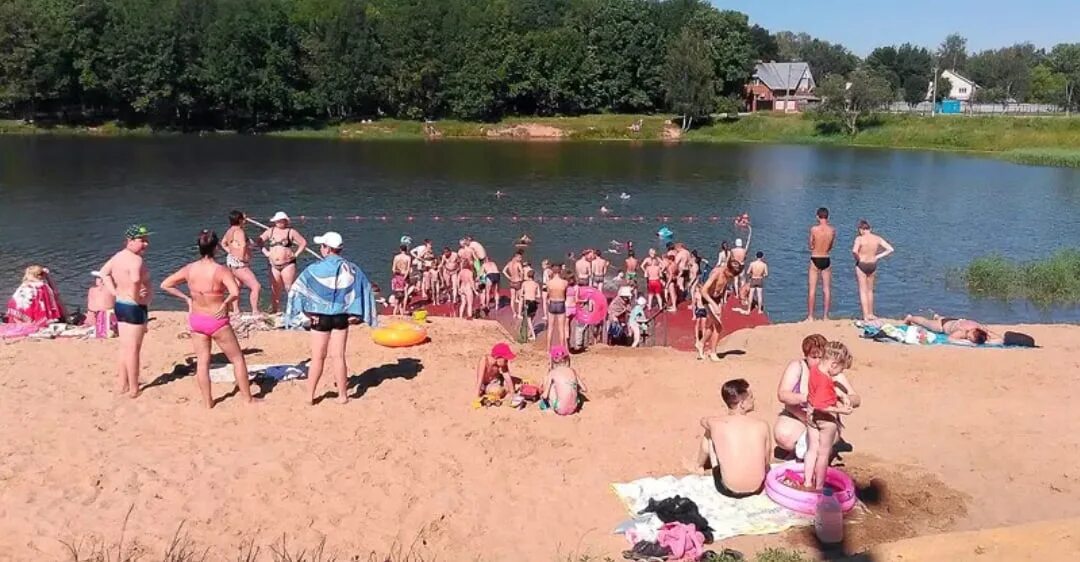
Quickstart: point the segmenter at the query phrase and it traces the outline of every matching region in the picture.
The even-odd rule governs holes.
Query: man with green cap
[[[149,231],[144,225],[133,225],[125,231],[126,246],[114,255],[100,270],[100,276],[107,291],[116,297],[114,313],[118,323],[120,350],[118,368],[117,389],[120,394],[128,393],[131,398],[138,397],[139,391],[140,353],[148,319],[148,306],[151,300],[150,279],[143,257],[149,246]]]

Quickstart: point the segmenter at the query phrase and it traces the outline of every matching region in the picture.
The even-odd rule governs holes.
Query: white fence
[[[1019,103],[998,104],[961,102],[961,113],[971,115],[1061,115],[1065,114],[1064,108],[1053,104]],[[895,113],[910,113],[929,114],[931,110],[931,103],[923,102],[913,107],[904,102],[893,102],[887,107],[887,111]]]

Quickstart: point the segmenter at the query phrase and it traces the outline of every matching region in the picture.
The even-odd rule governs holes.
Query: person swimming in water
[[[237,389],[242,399],[250,403],[255,401],[251,394],[245,358],[229,321],[229,311],[232,304],[239,299],[239,284],[231,269],[217,263],[214,258],[220,242],[215,232],[203,229],[197,239],[200,259],[185,266],[165,279],[161,284],[162,290],[186,302],[189,311],[188,320],[196,361],[195,378],[206,408],[213,408],[215,404],[212,394],[209,375],[212,342],[216,342],[233,366]],[[187,285],[190,295],[185,294],[176,287],[182,283]]]

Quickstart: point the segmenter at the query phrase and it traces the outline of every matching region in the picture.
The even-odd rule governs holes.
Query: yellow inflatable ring
[[[388,347],[407,347],[423,343],[428,337],[426,329],[415,324],[404,322],[396,322],[386,327],[378,328],[373,331],[372,338],[376,344]]]

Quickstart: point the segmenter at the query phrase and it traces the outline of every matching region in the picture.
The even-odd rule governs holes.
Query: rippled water
[[[475,235],[501,260],[511,255],[511,241],[525,230],[535,238],[532,258],[559,257],[587,245],[605,247],[610,239],[634,240],[640,252],[655,241],[660,216],[667,216],[676,236],[715,259],[717,244],[737,237],[727,218],[748,211],[755,227],[752,250],[764,250],[771,269],[765,301],[775,320],[804,318],[807,262],[806,235],[817,206],[829,206],[839,233],[834,258],[834,314],[852,316],[859,310],[850,255],[856,219],[866,217],[898,250],[879,269],[878,314],[896,315],[922,307],[993,321],[1077,321],[1080,317],[1077,307],[1043,310],[1024,304],[970,299],[963,291],[947,289],[947,273],[977,255],[996,252],[1023,260],[1043,256],[1061,247],[1080,245],[1080,171],[1015,165],[999,161],[932,152],[790,146],[594,143],[404,142],[353,143],[242,137],[125,139],[0,137],[0,290],[9,295],[27,264],[41,261],[53,270],[68,301],[82,303],[93,270],[118,248],[127,224],[145,221],[155,233],[148,259],[157,280],[192,257],[194,235],[205,226],[225,232],[227,211],[239,207],[255,217],[267,217],[279,209],[309,219],[296,225],[308,238],[330,228],[343,233],[348,252],[376,281],[387,282],[390,257],[403,234],[449,246],[466,232]],[[624,218],[618,222],[600,218],[601,205]],[[155,307],[176,308],[177,303],[160,294]],[[632,197],[624,202],[616,196],[625,191]]]

